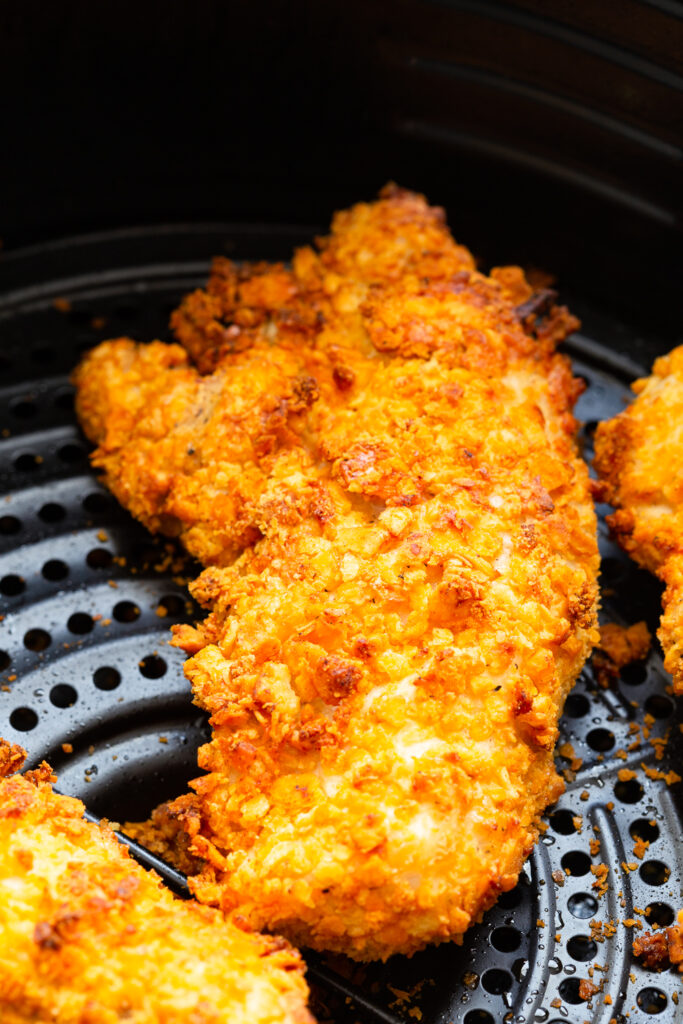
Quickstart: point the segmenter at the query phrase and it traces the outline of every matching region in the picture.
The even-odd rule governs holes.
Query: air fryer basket
[[[183,293],[205,280],[210,254],[283,259],[309,229],[201,225],[111,233],[23,250],[5,258],[6,292],[0,300],[0,487],[4,496],[0,511],[0,735],[26,746],[31,767],[45,757],[58,773],[60,790],[81,797],[90,811],[120,821],[139,819],[164,799],[181,792],[196,773],[196,748],[207,736],[206,718],[192,703],[179,652],[167,646],[169,624],[196,615],[184,583],[198,571],[172,543],[150,537],[104,490],[88,465],[88,447],[76,423],[68,374],[84,350],[106,337],[168,338],[168,315]],[[356,985],[378,1013],[319,991],[317,1012],[340,1023],[362,1019],[395,1019],[433,1024],[475,1024],[643,1021],[664,1010],[667,1020],[683,1021],[683,984],[674,973],[647,974],[632,957],[633,928],[622,923],[635,917],[651,926],[670,924],[680,903],[682,863],[680,786],[648,777],[641,765],[666,771],[681,764],[677,710],[656,648],[645,662],[626,667],[616,685],[604,690],[587,667],[567,702],[560,743],[570,743],[580,764],[573,777],[569,758],[558,757],[559,769],[570,772],[565,795],[547,817],[548,827],[518,882],[458,946],[449,944],[386,963],[357,966],[336,958],[329,964]],[[581,307],[585,328],[565,346],[588,387],[577,405],[586,457],[590,459],[594,423],[623,409],[630,380],[643,369],[613,351],[615,338],[625,350],[643,351],[628,328]],[[604,619],[628,624],[645,618],[653,631],[659,618],[659,586],[611,543],[600,507]],[[599,878],[590,868],[609,865],[608,889],[600,896]],[[633,855],[634,835],[651,841],[642,860]],[[582,978],[599,988],[588,1004],[579,991]],[[671,735],[662,760],[656,760],[656,739]],[[623,767],[637,771],[634,779],[617,778]],[[651,736],[634,747],[647,720]]]

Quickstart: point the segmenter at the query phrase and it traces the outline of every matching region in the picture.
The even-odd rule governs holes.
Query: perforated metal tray
[[[168,315],[183,293],[205,280],[210,255],[226,252],[243,257],[284,257],[308,232],[298,228],[199,226],[113,233],[25,251],[6,258],[0,270],[0,611],[0,734],[27,747],[31,766],[47,758],[58,773],[60,790],[81,797],[91,811],[121,821],[141,818],[161,800],[181,792],[197,773],[195,751],[207,734],[206,719],[191,702],[180,653],[167,646],[168,625],[195,614],[181,577],[198,572],[171,544],[150,537],[101,487],[88,465],[87,446],[75,421],[68,374],[83,350],[105,338],[127,333],[141,340],[168,336]],[[648,908],[650,925],[670,924],[681,901],[681,787],[648,777],[640,765],[666,770],[681,763],[679,719],[656,648],[645,663],[628,666],[614,687],[601,689],[588,667],[569,698],[562,724],[562,741],[571,743],[581,766],[548,820],[548,830],[532,855],[517,886],[466,937],[462,947],[450,944],[386,963],[358,966],[335,959],[332,966],[353,980],[373,1005],[409,1022],[469,1024],[646,1021],[661,1012],[666,1020],[683,1021],[683,985],[676,974],[647,974],[631,957],[632,931],[621,922]],[[586,456],[590,459],[594,423],[624,408],[630,379],[641,369],[609,347],[629,340],[629,330],[584,310],[584,331],[566,346],[588,386],[578,405]],[[644,618],[654,631],[659,617],[659,585],[610,543],[600,507],[604,618],[629,624]],[[320,991],[316,1011],[341,1023],[361,1019],[363,1012]],[[672,733],[661,762],[648,741],[638,750],[629,749],[648,714],[653,739]],[[609,867],[609,889],[600,898],[590,868],[605,862]],[[579,984],[589,973],[600,990],[588,1004],[579,997]],[[642,861],[633,854],[634,834],[651,841]],[[619,781],[621,768],[634,768],[638,778]],[[590,841],[600,838],[600,851],[592,854]]]

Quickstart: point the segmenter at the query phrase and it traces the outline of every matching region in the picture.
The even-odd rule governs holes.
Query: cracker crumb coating
[[[174,899],[156,875],[137,866],[109,828],[85,822],[81,801],[54,793],[51,783],[55,780],[48,765],[23,775],[15,774],[25,753],[0,739],[0,1018],[4,1024],[116,1024],[123,1020],[135,1024],[315,1024],[306,1008],[307,990],[300,957],[284,940],[248,933],[223,920],[219,912],[198,904]]]
[[[637,380],[632,386],[636,398],[621,414],[598,426],[595,437],[595,465],[602,483],[602,497],[617,509],[607,521],[619,543],[640,565],[654,573],[664,582],[663,612],[658,633],[665,655],[664,665],[673,678],[675,693],[683,693],[683,350],[682,346],[655,361],[651,376]]]
[[[210,712],[214,738],[200,750],[192,814],[185,796],[182,815],[204,868],[191,882],[198,898],[255,927],[273,927],[296,942],[362,959],[383,958],[461,936],[514,882],[537,837],[539,815],[563,790],[552,759],[563,702],[596,638],[596,527],[586,468],[577,455],[572,407],[581,387],[554,346],[577,322],[548,295],[535,296],[518,267],[479,274],[469,252],[452,241],[440,210],[394,186],[375,202],[336,215],[330,237],[297,253],[291,269],[259,267],[236,269],[219,260],[207,290],[187,298],[173,319],[182,346],[139,346],[123,338],[98,347],[76,371],[79,415],[98,448],[93,458],[114,493],[152,529],[171,529],[207,567],[191,589],[210,614],[201,625],[176,627],[174,642],[192,656],[185,666],[197,703]]]

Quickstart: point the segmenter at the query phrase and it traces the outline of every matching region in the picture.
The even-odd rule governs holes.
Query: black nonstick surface
[[[27,747],[30,766],[47,758],[59,775],[59,789],[82,798],[90,811],[121,821],[143,818],[157,803],[182,791],[196,772],[196,748],[207,736],[206,719],[192,703],[180,653],[167,645],[169,623],[199,614],[188,598],[185,582],[199,571],[172,544],[153,538],[116,505],[88,466],[88,447],[76,423],[68,374],[84,350],[106,337],[168,338],[167,317],[184,292],[205,281],[210,254],[228,253],[239,258],[284,258],[311,229],[201,225],[110,233],[27,250],[6,257],[0,270],[0,647],[0,734]],[[582,764],[548,819],[548,829],[527,864],[518,885],[466,937],[463,947],[449,944],[380,965],[354,966],[336,959],[331,965],[349,976],[371,1002],[408,1022],[469,1024],[643,1021],[683,1021],[683,984],[678,975],[645,973],[630,954],[633,930],[621,922],[631,918],[661,926],[671,923],[682,899],[681,786],[648,777],[641,764],[666,771],[681,765],[680,719],[656,645],[646,662],[628,666],[616,684],[604,690],[587,667],[567,702],[560,742],[570,742]],[[632,377],[645,369],[615,351],[615,345],[639,356],[650,355],[647,343],[600,313],[581,309],[585,327],[566,347],[588,386],[577,407],[587,459],[595,423],[623,409]],[[609,540],[601,506],[603,618],[628,624],[645,618],[653,631],[659,618],[659,585],[636,567]],[[359,1009],[320,992],[317,1012],[341,1024],[363,1018]],[[651,739],[672,735],[660,761],[651,742],[632,748],[647,721]],[[599,897],[591,867],[609,865],[609,888]],[[588,1004],[579,994],[581,978],[601,988]],[[634,834],[651,841],[642,860],[633,855]],[[617,772],[634,768],[638,777],[623,782]]]

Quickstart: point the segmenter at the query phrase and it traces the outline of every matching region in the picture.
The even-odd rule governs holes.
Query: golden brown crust
[[[55,794],[38,772],[6,777],[0,782],[0,1020],[14,1024],[113,1024],[124,1019],[132,1024],[225,1024],[229,1022],[313,1024],[305,1006],[307,992],[299,955],[281,940],[246,933],[223,921],[218,913],[199,905],[175,900],[155,876],[134,863],[109,829],[84,822],[82,802]]]
[[[78,370],[79,409],[100,446],[95,457],[112,489],[153,529],[170,513],[186,546],[209,566],[192,588],[211,613],[201,625],[177,627],[174,641],[193,656],[186,667],[197,702],[212,713],[213,740],[199,752],[206,775],[194,784],[202,817],[191,848],[206,864],[193,883],[198,896],[256,927],[267,924],[299,942],[371,959],[460,936],[503,891],[512,887],[536,837],[539,813],[562,791],[551,757],[562,703],[595,639],[597,550],[586,468],[575,454],[572,405],[578,391],[567,361],[553,352],[555,340],[576,322],[544,299],[536,308],[520,270],[507,268],[490,277],[475,272],[470,254],[451,240],[440,213],[418,196],[392,188],[376,204],[362,204],[335,217],[331,238],[296,254],[283,309],[248,305],[239,350],[217,341],[215,324],[240,315],[244,283],[230,283],[208,322],[195,313],[206,298],[187,300],[174,322],[183,341],[210,374],[160,364],[153,407],[119,430],[117,405],[130,403],[130,388],[113,384],[103,418],[79,397],[107,389],[106,362],[124,357],[142,366],[147,356],[128,341],[97,349]],[[293,308],[316,311],[311,330],[291,329]],[[266,269],[258,268],[258,291],[265,296]]]
[[[635,401],[614,419],[598,425],[595,441],[596,453],[595,464],[602,482],[602,495],[617,509],[608,521],[619,543],[639,563],[658,575],[666,585],[663,601],[664,612],[658,634],[665,652],[665,666],[672,675],[676,692],[683,692],[683,471],[683,346],[655,361],[652,376],[634,382]]]
[[[146,822],[126,822],[123,826],[124,833],[139,843],[184,874],[191,875],[199,873],[204,863],[191,852],[190,846],[200,827],[200,811],[197,798],[194,794],[188,794],[158,806]]]

